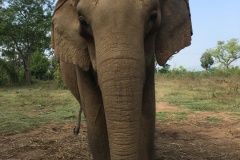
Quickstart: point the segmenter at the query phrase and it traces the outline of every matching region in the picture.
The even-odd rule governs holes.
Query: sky
[[[233,38],[239,39],[240,44],[240,0],[189,0],[190,6],[192,23],[193,33],[192,39],[191,46],[183,49],[170,60],[167,62],[172,68],[176,68],[182,66],[188,70],[202,70],[200,58],[205,51],[210,48],[215,48],[217,45],[217,41],[224,41],[226,42]],[[240,59],[233,64],[239,66],[240,66]]]

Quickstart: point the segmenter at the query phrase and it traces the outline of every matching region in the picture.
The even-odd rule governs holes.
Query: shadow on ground
[[[168,121],[164,122],[158,121],[156,124],[155,144],[156,148],[156,159],[159,160],[215,160],[224,160],[228,159],[235,160],[240,160],[240,133],[239,122],[229,124],[225,123],[218,124],[214,123],[205,123],[201,122],[189,123],[189,121]],[[82,122],[82,127],[80,135],[74,136],[72,132],[75,124],[64,124],[58,125],[54,124],[50,124],[35,128],[30,131],[21,133],[15,132],[0,133],[0,159],[56,159],[74,159],[87,160],[91,159],[88,148],[86,132],[86,124]]]

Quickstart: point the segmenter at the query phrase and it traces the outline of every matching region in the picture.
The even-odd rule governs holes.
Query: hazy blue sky
[[[192,41],[192,45],[182,50],[177,54],[167,63],[171,65],[171,68],[176,67],[182,66],[190,70],[197,70],[202,69],[200,65],[201,65],[200,60],[201,55],[209,48],[213,48],[217,46],[217,41],[221,40],[226,41],[230,40],[231,38],[235,38],[239,39],[240,44],[240,0],[189,0],[190,4],[193,32]],[[240,66],[240,60],[239,60],[234,64]]]

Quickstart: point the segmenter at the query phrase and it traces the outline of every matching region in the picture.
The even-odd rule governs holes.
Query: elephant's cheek
[[[138,159],[138,147],[140,128],[140,118],[142,106],[142,102],[144,71],[142,64],[139,61],[130,59],[109,59],[104,62],[98,69],[99,82],[103,96],[104,106],[106,117],[109,140],[110,146],[110,150],[112,159]]]

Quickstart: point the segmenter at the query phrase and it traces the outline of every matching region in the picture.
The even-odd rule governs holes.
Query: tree
[[[163,66],[157,71],[161,73],[165,73],[169,72],[170,68],[170,65],[166,63],[166,64],[163,65]]]
[[[17,75],[16,71],[14,67],[14,64],[10,61],[5,61],[4,59],[0,58],[0,86],[1,84],[10,83],[16,83],[18,80],[18,73]]]
[[[214,61],[211,54],[211,50],[206,50],[206,52],[202,55],[200,59],[201,63],[201,65],[205,70],[209,70],[210,68],[214,63]]]
[[[32,56],[31,59],[31,71],[32,75],[33,75],[37,78],[35,79],[39,79],[41,80],[48,70],[49,66],[50,66],[50,62],[48,61],[47,57],[42,54],[37,50]]]
[[[5,4],[1,10],[0,19],[0,47],[2,50],[2,54],[8,57],[10,52],[14,54],[15,59],[19,59],[19,60],[23,66],[24,70],[25,83],[30,85],[31,79],[30,64],[32,54],[37,50],[42,53],[50,48],[50,36],[51,16],[53,8],[53,0],[13,0],[15,1],[9,0],[4,0]]]
[[[223,69],[229,69],[231,63],[240,58],[240,44],[238,44],[238,39],[233,38],[226,43],[223,41],[218,41],[217,43],[217,47],[214,49],[210,49],[209,52],[214,58],[217,63],[221,63],[220,64]]]
[[[169,72],[171,66],[169,64],[165,63],[164,65],[160,66],[159,66],[157,62],[156,57],[154,57],[155,71],[156,72],[165,73]],[[174,57],[172,56],[167,60],[169,61]]]

